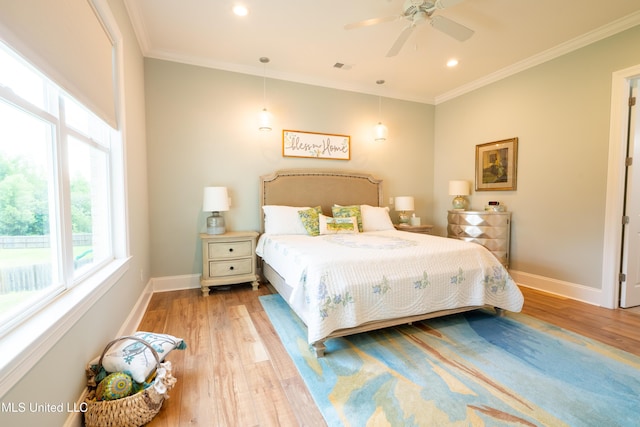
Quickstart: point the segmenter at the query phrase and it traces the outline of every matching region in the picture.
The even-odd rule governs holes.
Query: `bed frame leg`
[[[312,344],[312,345],[316,358],[320,358],[324,357],[325,353],[326,347],[324,344],[324,341],[318,341]]]
[[[506,310],[498,307],[494,307],[495,311],[496,311],[496,315],[499,317],[504,317],[506,314]]]

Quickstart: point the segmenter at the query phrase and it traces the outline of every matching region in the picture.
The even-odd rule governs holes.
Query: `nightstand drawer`
[[[232,258],[236,258],[248,256],[252,256],[252,241],[237,241],[235,242],[208,242],[208,251],[209,259]]]
[[[225,261],[209,261],[209,277],[218,277],[240,275],[253,273],[252,267],[253,259],[249,258],[245,259],[241,259]]]

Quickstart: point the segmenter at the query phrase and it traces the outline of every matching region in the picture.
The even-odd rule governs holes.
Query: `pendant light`
[[[270,61],[268,57],[262,57],[258,60],[264,65],[263,76],[263,108],[259,115],[259,130],[262,131],[267,132],[272,130],[271,120],[271,116],[269,112],[266,107],[266,64]]]
[[[379,95],[379,121],[374,130],[374,140],[381,142],[386,140],[388,135],[388,130],[386,126],[382,124],[381,117],[381,95]],[[385,80],[377,80],[375,84],[381,85],[385,83]]]

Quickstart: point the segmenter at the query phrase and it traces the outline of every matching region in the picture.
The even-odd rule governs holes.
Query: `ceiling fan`
[[[428,21],[432,27],[460,41],[464,41],[470,38],[475,32],[463,25],[462,25],[443,16],[434,14],[436,10],[448,8],[465,0],[437,0],[433,1],[425,0],[406,0],[404,1],[402,14],[379,18],[373,18],[358,22],[345,25],[345,29],[349,30],[391,21],[398,19],[407,19],[410,23],[400,34],[386,55],[388,58],[397,55],[417,25]]]

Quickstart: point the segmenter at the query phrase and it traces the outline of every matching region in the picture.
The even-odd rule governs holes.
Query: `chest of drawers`
[[[448,217],[447,236],[451,238],[455,238],[480,244],[484,246],[495,255],[498,260],[503,264],[505,268],[509,267],[510,234],[511,222],[511,212],[471,211],[448,210]]]

